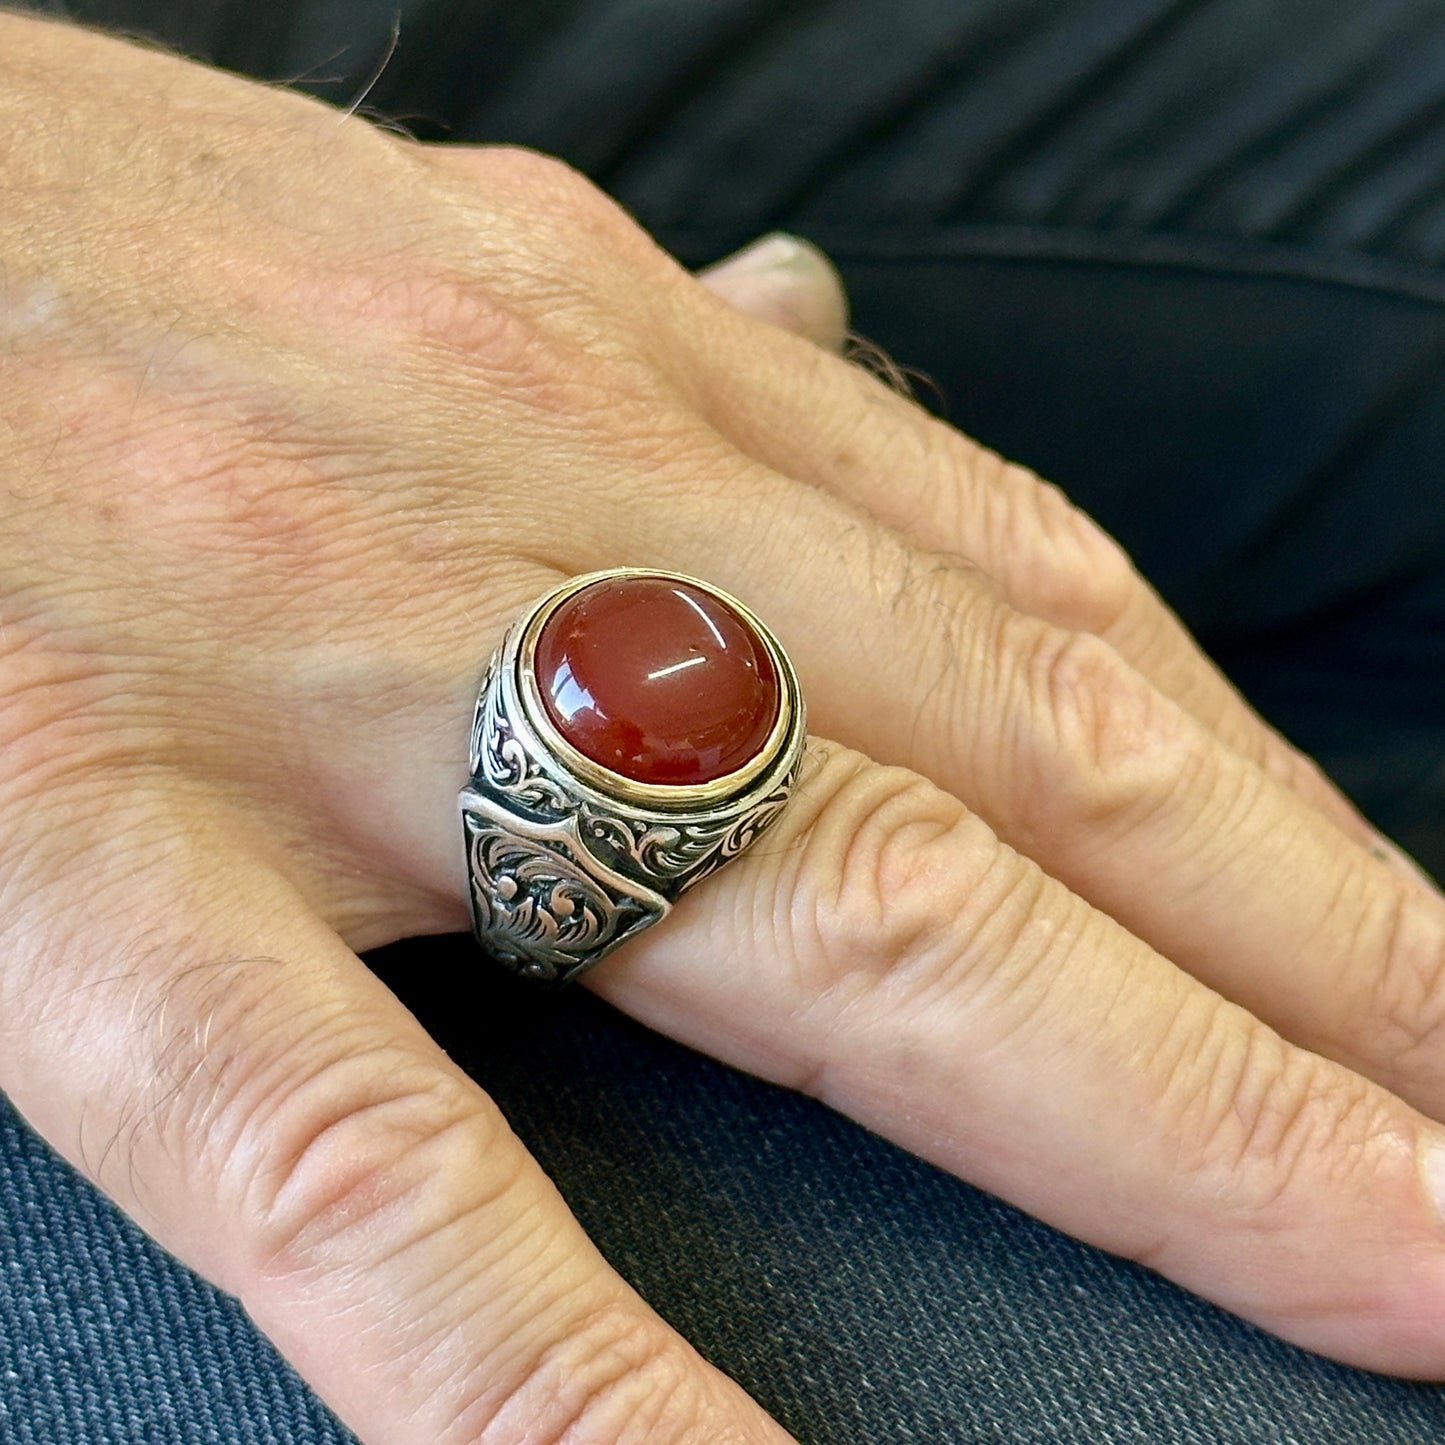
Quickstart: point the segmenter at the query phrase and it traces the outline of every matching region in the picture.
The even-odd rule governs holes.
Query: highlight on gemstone
[[[750,621],[710,591],[676,577],[629,575],[598,579],[562,602],[542,625],[535,647],[533,670],[546,714],[560,736],[584,757],[632,781],[645,784],[680,785],[708,783],[745,768],[764,748],[782,708],[782,684],[766,644]]]

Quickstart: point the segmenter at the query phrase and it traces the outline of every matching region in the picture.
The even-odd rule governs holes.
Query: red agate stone
[[[558,607],[541,628],[534,655],[534,671],[546,713],[560,735],[585,757],[633,781],[646,784],[702,784],[739,770],[759,754],[776,722],[781,704],[781,684],[768,651],[757,631],[732,608],[704,589],[673,578],[641,576],[603,579],[582,589]]]

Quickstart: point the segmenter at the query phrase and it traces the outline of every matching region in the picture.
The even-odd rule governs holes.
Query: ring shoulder
[[[581,842],[576,819],[537,821],[524,818],[483,794],[468,789],[460,796],[470,875],[469,899],[475,929],[495,958],[514,971],[543,983],[565,984],[633,935],[665,916],[672,906],[664,896],[607,867]]]

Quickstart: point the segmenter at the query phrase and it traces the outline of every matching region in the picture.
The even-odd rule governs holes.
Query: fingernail
[[[1424,885],[1434,891],[1439,891],[1440,885],[1425,869],[1403,850],[1383,836],[1377,835],[1372,848],[1373,855],[1397,871]]]
[[[820,259],[814,249],[799,239],[786,233],[779,232],[766,235],[702,271],[701,276],[706,279],[721,277],[730,279],[780,271],[817,269]]]

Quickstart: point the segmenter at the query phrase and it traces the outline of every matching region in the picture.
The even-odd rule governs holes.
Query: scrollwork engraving
[[[469,811],[466,816],[472,883],[472,902],[478,933],[499,960],[515,970],[545,982],[560,982],[605,954],[631,934],[668,912],[666,900],[612,875],[581,847],[565,825],[519,833],[516,819],[503,823]]]
[[[591,845],[604,847],[619,865],[629,864],[660,884],[670,884],[677,893],[691,886],[746,849],[776,820],[791,794],[793,778],[790,774],[775,790],[740,816],[731,810],[702,820],[673,823],[619,816],[589,803],[579,807],[581,834]]]
[[[495,661],[487,676],[475,725],[475,756],[474,775],[498,793],[508,797],[524,808],[549,817],[563,817],[573,810],[574,805],[567,791],[546,774],[521,741],[502,709],[501,688],[496,685]]]

